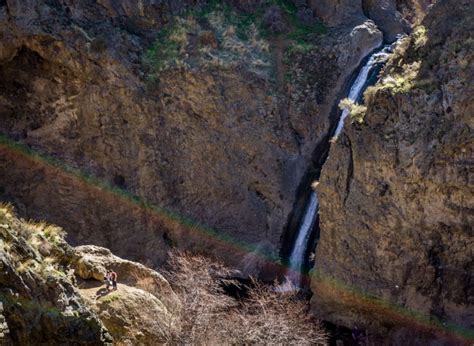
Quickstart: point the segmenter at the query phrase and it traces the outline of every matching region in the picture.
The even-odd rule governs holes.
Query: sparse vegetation
[[[175,23],[161,30],[155,42],[145,55],[145,63],[153,74],[157,74],[166,69],[183,65],[183,56],[185,53],[188,42],[188,32],[194,29],[196,23],[191,19],[178,18]]]
[[[49,276],[64,276],[65,274],[56,257],[50,254],[64,242],[64,232],[61,228],[42,222],[34,222],[17,219],[12,206],[7,204],[2,204],[0,207],[0,223],[1,227],[10,231],[2,234],[1,242],[5,245],[4,249],[11,249],[10,253],[17,272],[21,274],[28,272],[39,277],[44,279]],[[21,252],[15,251],[19,248],[24,248]]]
[[[103,304],[107,304],[118,300],[119,299],[118,295],[111,293],[101,299],[101,301]]]
[[[240,14],[226,6],[216,4],[197,11],[190,12],[186,17],[178,18],[161,31],[155,42],[145,55],[144,62],[150,72],[149,79],[157,79],[163,71],[175,68],[191,69],[196,68],[231,68],[243,63],[250,70],[261,76],[267,77],[269,68],[268,55],[269,47],[267,42],[259,37],[258,29],[253,22],[253,16]],[[190,39],[191,35],[195,39]]]
[[[269,53],[269,40],[274,36],[280,36],[289,43],[290,50],[307,51],[314,48],[312,42],[315,36],[325,33],[326,27],[320,23],[306,25],[299,20],[296,13],[296,7],[291,1],[279,0],[272,0],[260,5],[252,12],[240,11],[221,1],[211,1],[205,5],[196,7],[176,19],[161,30],[155,42],[146,53],[144,57],[144,62],[149,71],[149,79],[153,80],[158,79],[163,71],[175,68],[194,69],[218,68],[225,69],[242,66],[259,76],[265,78],[272,78],[272,72]],[[268,31],[263,24],[263,17],[266,10],[271,6],[280,6],[290,27],[283,33],[275,34]],[[207,38],[202,40],[204,34]]]
[[[346,99],[341,100],[339,104],[339,108],[343,110],[347,110],[349,113],[349,117],[350,115],[351,122],[363,123],[365,114],[367,110],[367,107],[363,105],[358,104],[348,98],[344,98]]]
[[[427,42],[428,40],[426,27],[422,25],[418,25],[415,29],[412,34],[412,38],[414,45],[415,49],[419,49],[424,46]]]
[[[416,85],[415,82],[417,78],[421,63],[420,61],[416,61],[410,64],[405,64],[401,66],[401,71],[398,73],[394,73],[382,79],[381,84],[378,86],[381,88],[387,88],[392,90],[397,93],[405,93],[412,89]]]
[[[307,344],[318,345],[326,344],[327,336],[316,320],[312,319],[308,313],[307,301],[300,299],[296,293],[276,293],[272,287],[253,281],[253,287],[248,288],[247,298],[239,300],[225,294],[221,283],[221,279],[231,274],[227,268],[205,257],[173,252],[168,263],[168,270],[165,275],[175,291],[179,295],[184,307],[180,318],[181,332],[173,337],[170,343],[189,344],[291,344],[303,345]]]

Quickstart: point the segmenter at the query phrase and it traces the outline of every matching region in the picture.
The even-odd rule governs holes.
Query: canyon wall
[[[42,154],[44,161],[32,160],[28,151],[19,152],[4,143],[0,151],[0,199],[14,203],[22,216],[48,220],[68,229],[69,240],[76,244],[92,243],[107,247],[121,256],[154,264],[162,263],[170,246],[198,249],[215,254],[238,266],[243,256],[236,256],[235,243],[244,253],[257,248],[271,255],[278,253],[282,233],[296,198],[298,185],[310,165],[312,151],[331,126],[330,114],[335,100],[364,56],[381,43],[381,33],[372,22],[362,18],[324,34],[307,34],[301,43],[276,38],[262,39],[256,36],[242,38],[235,33],[241,22],[230,27],[219,13],[204,14],[198,11],[201,2],[107,1],[60,1],[46,2],[30,0],[26,2],[7,1],[0,4],[1,41],[0,52],[0,130],[2,134]],[[180,64],[162,70],[157,57],[172,48]],[[265,18],[270,30],[277,22],[289,23],[286,12],[273,8]],[[222,238],[230,249],[216,246],[198,231],[211,228]],[[140,202],[132,205],[109,190],[116,189],[137,197]],[[176,41],[158,41],[172,30],[182,46],[178,51],[173,45]],[[172,212],[156,212],[144,207],[150,203]],[[89,186],[98,179],[107,182],[110,188]],[[52,167],[48,158],[59,161],[62,165]],[[251,25],[246,25],[244,35],[251,36]],[[152,64],[144,62],[148,56],[155,60]],[[68,174],[78,168],[82,174]],[[256,5],[250,2],[243,10]],[[82,175],[96,178],[83,180]]]
[[[426,10],[429,0],[404,1],[388,0],[346,0],[340,1],[322,0],[310,0],[305,3],[313,10],[315,16],[324,22],[332,26],[350,23],[365,18],[371,18],[375,23],[383,32],[385,41],[390,43],[396,40],[397,36],[409,33],[411,29],[408,21],[415,22],[419,19]]]
[[[365,95],[367,110],[361,123],[347,121],[344,132],[331,149],[329,159],[324,167],[318,191],[320,198],[321,238],[317,248],[316,264],[312,279],[312,303],[314,312],[321,317],[342,325],[366,327],[379,333],[395,333],[400,343],[422,336],[422,331],[428,332],[424,343],[436,337],[455,337],[444,342],[468,342],[472,336],[474,317],[472,274],[474,270],[473,254],[474,238],[472,233],[474,200],[473,169],[473,113],[474,105],[472,81],[473,69],[473,5],[471,1],[438,1],[412,35],[398,44],[377,85],[368,89]]]

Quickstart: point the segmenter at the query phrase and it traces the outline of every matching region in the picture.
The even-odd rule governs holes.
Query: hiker
[[[117,290],[117,273],[109,269],[107,272],[106,276],[104,278],[106,286],[106,289],[109,290],[109,287],[112,286],[113,290]]]

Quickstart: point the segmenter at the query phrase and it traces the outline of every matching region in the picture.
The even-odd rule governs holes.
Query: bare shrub
[[[255,280],[248,292],[248,297],[240,301],[225,294],[220,284],[220,278],[229,276],[231,271],[220,264],[205,257],[193,255],[182,252],[172,252],[168,264],[168,269],[164,274],[182,301],[183,309],[180,314],[181,331],[171,339],[170,343],[198,344],[266,344],[323,345],[327,343],[327,337],[317,320],[313,319],[308,313],[308,304],[306,300],[302,300],[295,292],[279,293],[274,290],[273,286],[265,285]]]

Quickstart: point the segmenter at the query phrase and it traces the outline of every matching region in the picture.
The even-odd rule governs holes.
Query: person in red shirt
[[[109,290],[109,287],[112,286],[113,290],[117,290],[117,273],[109,269],[108,271],[107,269],[107,273],[105,277],[105,281],[107,290]]]

